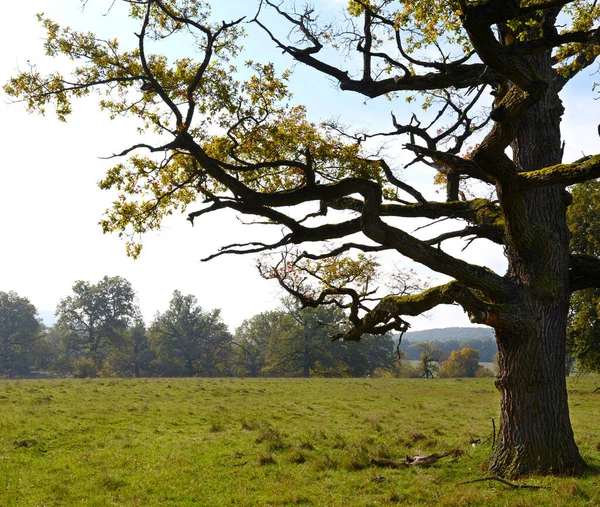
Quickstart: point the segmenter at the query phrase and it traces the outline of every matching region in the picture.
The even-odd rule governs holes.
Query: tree
[[[264,312],[244,321],[236,330],[232,344],[234,345],[235,350],[233,358],[233,367],[236,374],[256,377],[261,374],[266,364],[266,355],[269,344],[270,337],[275,334],[284,315],[282,312],[275,311],[273,312]]]
[[[108,357],[109,366],[113,368],[116,373],[121,376],[129,376],[140,377],[150,375],[152,369],[151,364],[155,357],[155,353],[151,350],[145,326],[142,320],[138,320],[129,327],[120,346],[114,349]]]
[[[232,338],[226,326],[222,320],[218,309],[206,312],[198,305],[196,297],[192,295],[184,295],[179,291],[175,290],[167,311],[157,315],[149,329],[149,338],[151,347],[156,353],[159,366],[163,374],[171,375],[204,376],[217,376],[227,374],[227,364],[230,352]]]
[[[120,346],[123,342],[128,329],[138,316],[139,312],[135,303],[135,293],[128,281],[119,276],[111,277],[106,276],[96,284],[85,281],[78,281],[72,286],[73,295],[65,297],[59,302],[56,312],[58,318],[56,327],[63,336],[67,355],[74,358],[90,359],[97,368],[101,367],[111,349]]]
[[[21,297],[14,292],[0,292],[0,374],[10,376],[27,374],[31,365],[35,362],[34,357],[35,344],[40,337],[42,327],[37,315],[37,311],[27,298]]]
[[[342,356],[344,352],[341,343],[332,348],[330,337],[335,331],[343,316],[339,309],[332,307],[302,308],[295,302],[288,299],[285,303],[285,309],[268,314],[278,323],[271,328],[267,350],[265,372],[280,375],[295,375],[309,378],[311,374],[324,375],[341,375],[346,369]]]
[[[572,294],[569,314],[567,340],[567,348],[571,357],[577,361],[578,368],[582,371],[591,371],[600,372],[600,290],[596,288],[589,288]],[[568,211],[568,220],[571,233],[571,246],[573,251],[582,256],[589,256],[590,260],[597,258],[600,254],[600,211],[597,206],[600,201],[600,180],[591,180],[575,186],[572,191],[573,203]],[[571,370],[569,359],[567,358],[567,371]]]
[[[391,333],[381,336],[365,335],[358,343],[353,341],[342,341],[342,358],[347,367],[347,375],[353,377],[360,377],[373,376],[376,370],[390,370],[394,369],[395,351],[396,347]]]
[[[418,369],[421,379],[422,377],[429,378],[434,378],[434,374],[438,372],[439,370],[442,359],[442,354],[440,350],[433,347],[431,343],[422,343],[418,345],[422,350],[420,357],[420,362]]]
[[[278,264],[262,267],[263,275],[275,278],[306,305],[335,304],[347,309],[351,327],[342,338],[355,341],[367,333],[379,335],[408,327],[404,317],[419,314],[441,304],[459,304],[474,322],[494,327],[499,350],[500,431],[490,463],[492,473],[511,477],[534,472],[576,472],[586,468],[571,430],[564,370],[567,314],[571,292],[600,285],[600,260],[570,252],[566,213],[571,198],[565,187],[600,175],[600,154],[564,163],[560,124],[564,109],[560,96],[565,86],[595,62],[600,52],[597,5],[591,1],[549,0],[426,1],[350,0],[344,26],[320,23],[313,9],[285,11],[286,5],[263,0],[258,14],[252,19],[288,57],[337,82],[340,89],[372,98],[401,96],[426,108],[422,118],[392,116],[390,130],[353,132],[336,121],[325,125],[311,121],[303,107],[290,105],[285,73],[278,77],[274,65],[250,62],[244,75],[236,76],[235,59],[240,53],[241,20],[212,24],[203,4],[192,0],[142,0],[128,3],[136,30],[135,49],[121,49],[116,40],[74,31],[42,18],[47,31],[46,49],[49,56],[66,55],[78,65],[69,78],[57,72],[45,76],[33,68],[14,77],[4,89],[36,111],[52,105],[62,120],[71,112],[71,100],[97,89],[111,91],[102,95],[101,106],[113,116],[128,115],[140,119],[149,139],[118,153],[131,158],[111,168],[100,187],[118,191],[121,197],[103,220],[104,229],[128,237],[129,254],[140,254],[138,235],[160,227],[162,219],[175,210],[198,206],[187,213],[190,223],[219,210],[230,209],[285,228],[286,232],[276,243],[255,242],[225,246],[217,255],[262,252],[279,248],[287,249]],[[452,279],[414,296],[390,288],[373,293],[375,278],[361,277],[358,265],[375,267],[367,254],[386,250],[406,257]],[[395,169],[394,153],[371,149],[370,140],[409,138],[404,150],[439,174],[437,180],[446,184],[446,202],[430,200]],[[449,254],[445,241],[462,238],[471,242],[478,237],[502,246],[509,266],[504,275]],[[456,219],[467,224],[431,238],[416,237],[403,219]],[[194,47],[174,60],[150,52],[169,38],[190,36]],[[282,23],[267,27],[262,14],[269,9],[282,17]],[[294,251],[292,246],[304,243],[324,244],[323,250]],[[345,51],[345,59],[330,58],[338,50]],[[177,48],[192,48],[178,40]]]
[[[49,327],[41,324],[40,334],[38,339],[35,343],[32,351],[33,365],[36,370],[49,371],[55,370],[58,365],[62,351],[60,340],[60,335],[55,330],[53,326]]]
[[[440,376],[451,377],[474,377],[479,367],[479,355],[478,351],[471,348],[466,347],[459,350],[453,350],[447,360],[442,365],[440,371]]]
[[[277,374],[281,375],[298,374],[310,377],[311,371],[321,375],[340,375],[358,377],[372,375],[377,368],[391,369],[395,346],[391,336],[379,337],[366,336],[360,343],[340,341],[332,346],[330,338],[333,326],[343,319],[343,315],[334,309],[304,310],[298,308],[289,300],[284,309],[261,313],[245,321],[236,331],[233,343],[236,348],[233,360],[235,374],[254,377],[266,374]]]

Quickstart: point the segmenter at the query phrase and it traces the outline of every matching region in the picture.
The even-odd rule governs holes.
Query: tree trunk
[[[497,475],[511,477],[532,473],[574,473],[583,469],[585,465],[576,446],[569,416],[566,383],[564,372],[566,311],[551,304],[542,302],[534,311],[535,317],[530,320],[529,326],[523,326],[516,332],[505,330],[497,333],[499,352],[499,373],[496,385],[501,394],[501,411],[499,437],[490,462],[490,470]]]
[[[304,350],[303,359],[303,378],[309,378],[310,376],[310,352],[307,348]]]
[[[513,477],[530,473],[574,473],[586,467],[575,442],[569,416],[565,372],[566,323],[570,295],[568,273],[569,232],[566,222],[568,196],[562,186],[549,186],[521,193],[526,211],[526,241],[516,242],[510,231],[511,224],[507,223],[507,253],[509,267],[507,275],[518,289],[510,303],[515,315],[514,321],[500,323],[496,328],[499,369],[496,385],[501,394],[501,420],[498,441],[490,462],[490,470],[497,475]],[[534,170],[560,163],[562,158],[560,123],[563,109],[558,95],[550,87],[543,100],[521,119],[516,139],[512,146],[514,159],[520,171]],[[541,55],[531,62],[542,76],[552,74],[549,55]],[[507,215],[508,220],[517,218]]]

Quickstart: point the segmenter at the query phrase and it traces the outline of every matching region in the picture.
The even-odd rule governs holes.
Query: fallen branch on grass
[[[545,486],[520,484],[512,483],[506,480],[496,476],[491,476],[487,477],[481,478],[460,482],[457,484],[461,485],[468,484],[479,482],[490,481],[496,481],[501,483],[513,489],[550,489],[549,487]]]
[[[417,467],[421,466],[424,467],[429,466],[443,458],[452,455],[456,455],[459,453],[455,450],[440,454],[433,454],[426,456],[406,456],[405,461],[396,461],[388,459],[381,459],[371,458],[371,464],[382,467],[400,468],[407,467]]]

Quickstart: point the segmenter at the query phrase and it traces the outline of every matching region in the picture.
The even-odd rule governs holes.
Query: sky
[[[254,256],[223,256],[204,264],[201,259],[217,251],[220,245],[257,239],[257,226],[244,225],[234,213],[214,214],[197,221],[193,229],[183,215],[169,217],[160,232],[145,235],[142,257],[134,261],[126,256],[124,242],[114,235],[104,235],[98,223],[114,197],[96,186],[112,163],[104,158],[140,141],[133,124],[127,121],[111,121],[97,109],[93,98],[77,102],[67,124],[57,121],[50,110],[43,116],[28,114],[22,104],[14,104],[0,91],[0,145],[2,152],[0,163],[0,291],[14,291],[30,300],[49,324],[59,299],[69,295],[76,280],[98,282],[104,275],[125,277],[137,292],[140,309],[146,321],[150,322],[156,313],[166,311],[174,290],[195,295],[203,309],[221,308],[223,319],[232,331],[245,319],[279,305],[282,294],[275,282],[263,280],[256,271]],[[104,36],[130,40],[134,37],[131,27],[120,23],[112,16],[103,16],[112,0],[91,0],[82,13],[80,0],[28,0],[24,2],[4,2],[0,33],[0,83],[4,84],[19,69],[26,69],[28,61],[37,63],[42,70],[53,70],[54,63],[43,56],[42,33],[34,14],[42,12],[60,22],[82,30],[93,30]],[[365,102],[363,97],[336,90],[333,82],[295,65],[291,85],[297,102],[306,104],[315,121],[339,116],[345,123],[375,129],[390,130],[390,109],[401,119],[410,117],[410,106],[401,100],[393,104],[383,98]],[[600,111],[600,104],[590,90],[594,77],[591,70],[577,82],[567,87],[563,98],[567,112],[563,120],[563,136],[566,142],[565,162],[600,151],[600,144],[596,128]],[[501,249],[479,240],[463,253],[459,242],[448,242],[447,249],[468,261],[485,265],[503,274],[505,263]],[[414,330],[470,325],[466,315],[457,306],[442,306],[425,316],[409,319]],[[245,44],[248,55],[273,57],[282,66],[292,66],[263,34],[252,31]],[[247,8],[250,1],[215,2],[218,16],[226,20],[239,17],[238,12]],[[422,190],[431,186],[431,174],[421,168],[414,168],[405,174],[407,180],[418,183]],[[320,4],[328,14],[343,6],[344,0],[323,0]],[[415,268],[424,276],[435,276],[431,272],[405,259],[398,259],[397,266]],[[405,154],[397,153],[397,164],[401,163]],[[425,235],[433,236],[434,228]]]

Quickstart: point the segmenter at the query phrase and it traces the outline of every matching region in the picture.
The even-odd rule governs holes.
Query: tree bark
[[[509,267],[507,275],[518,289],[510,304],[515,316],[514,321],[501,323],[495,328],[498,347],[499,374],[496,385],[501,394],[500,429],[496,447],[490,461],[490,469],[496,475],[511,477],[532,473],[575,473],[586,467],[579,453],[570,424],[565,373],[565,354],[567,315],[570,295],[568,273],[569,232],[566,222],[567,197],[563,186],[555,185],[523,192],[527,240],[516,243],[508,235],[507,254]],[[562,162],[560,123],[563,109],[557,94],[550,88],[543,99],[521,119],[516,139],[512,146],[514,159],[520,171],[535,170]],[[548,55],[542,55],[531,61],[540,74],[549,76],[552,70]]]
[[[308,346],[305,346],[303,353],[303,375],[302,373],[303,378],[310,378],[310,370],[311,362],[310,351]],[[308,337],[304,338],[308,340]]]
[[[514,477],[531,473],[575,473],[586,467],[579,453],[571,427],[567,397],[566,380],[564,373],[566,310],[554,304],[541,302],[537,308],[532,308],[529,325],[520,325],[518,330],[506,330],[496,332],[499,349],[499,373],[496,385],[501,394],[501,406],[500,427],[497,444],[490,461],[490,469],[494,474],[506,477]]]

